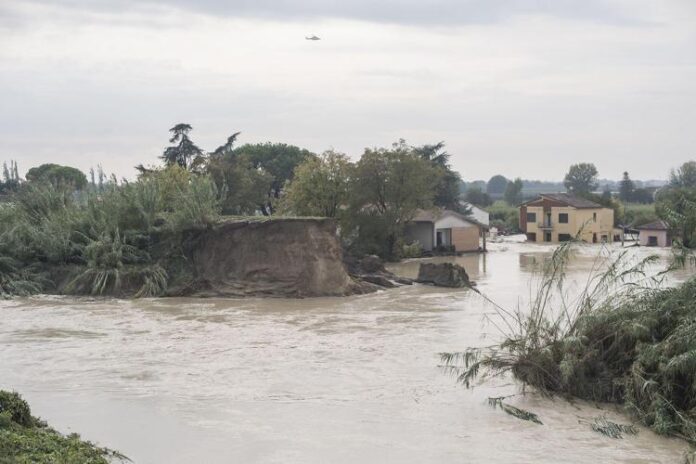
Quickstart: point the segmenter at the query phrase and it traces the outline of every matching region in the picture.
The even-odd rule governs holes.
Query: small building
[[[520,228],[526,235],[528,241],[554,243],[568,241],[580,233],[580,240],[593,243],[614,241],[617,237],[614,225],[614,211],[590,200],[565,193],[541,194],[535,199],[526,202],[520,205]]]
[[[672,242],[672,238],[669,225],[664,220],[658,220],[638,227],[638,242],[640,246],[667,247],[671,246]]]
[[[439,248],[444,249],[453,249],[457,252],[464,252],[485,250],[485,231],[489,228],[485,225],[480,223],[472,217],[449,210],[419,210],[414,218],[406,225],[404,233],[405,240],[410,243],[415,241],[419,242],[423,250],[428,252]],[[481,245],[480,239],[483,239],[483,245]]]
[[[461,201],[460,203],[462,207],[470,210],[470,214],[468,216],[472,218],[479,223],[488,228],[490,224],[490,217],[489,212],[474,205],[470,203]]]

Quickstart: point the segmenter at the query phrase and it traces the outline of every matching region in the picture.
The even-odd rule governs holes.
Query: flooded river
[[[35,413],[63,432],[75,431],[99,443],[119,450],[139,463],[675,463],[686,447],[678,440],[661,438],[642,428],[638,435],[616,440],[594,433],[584,421],[602,414],[619,421],[629,421],[611,408],[524,396],[510,401],[539,415],[544,425],[521,421],[486,405],[486,397],[516,393],[516,386],[505,379],[466,390],[438,368],[438,353],[496,341],[496,331],[482,320],[491,310],[475,292],[415,286],[348,298],[227,300],[223,299],[94,300],[45,297],[0,302],[0,388],[18,390],[28,399]],[[529,280],[536,263],[553,248],[511,243],[491,245],[489,254],[458,257],[480,289],[508,308],[528,300]],[[578,280],[587,276],[596,248],[588,247],[572,262],[570,276]],[[417,261],[395,265],[393,270],[409,277],[417,271]],[[639,257],[648,251],[633,249]]]

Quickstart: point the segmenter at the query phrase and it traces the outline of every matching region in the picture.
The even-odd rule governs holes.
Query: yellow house
[[[527,240],[533,242],[560,242],[567,241],[574,237],[580,232],[580,237],[583,241],[593,243],[614,241],[616,237],[614,229],[614,211],[590,200],[564,193],[556,194],[542,194],[537,198],[520,205],[520,228],[527,236]]]

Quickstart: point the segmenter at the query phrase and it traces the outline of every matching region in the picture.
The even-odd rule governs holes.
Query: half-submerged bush
[[[104,448],[99,447],[89,442],[81,440],[78,434],[63,435],[48,426],[42,421],[31,415],[30,407],[17,393],[0,390],[0,463],[24,463],[51,464],[58,463],[105,464],[117,462],[129,461],[126,457],[117,452]]]
[[[530,386],[545,395],[564,394],[589,400],[621,403],[642,423],[659,433],[680,436],[696,444],[696,278],[673,288],[663,288],[660,277],[650,277],[646,267],[656,259],[652,256],[631,265],[625,251],[614,257],[603,257],[606,267],[602,272],[595,268],[578,297],[569,298],[564,286],[566,265],[574,244],[570,243],[559,247],[547,263],[538,290],[528,310],[508,310],[496,305],[498,317],[491,321],[503,332],[503,342],[486,349],[472,348],[460,353],[443,353],[442,359],[464,385],[469,387],[478,379],[510,373],[525,386]]]

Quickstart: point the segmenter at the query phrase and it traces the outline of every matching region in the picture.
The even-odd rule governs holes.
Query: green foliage
[[[18,192],[14,203],[0,207],[0,293],[3,297],[33,294],[41,291],[58,289],[79,294],[146,297],[161,295],[168,287],[170,276],[177,275],[181,268],[182,237],[185,230],[211,226],[219,218],[221,194],[210,177],[193,173],[176,165],[160,170],[151,170],[141,175],[137,182],[118,184],[114,182],[105,183],[100,190],[86,191],[76,195],[49,183],[28,184]]]
[[[232,156],[242,158],[254,170],[264,173],[270,182],[264,194],[264,200],[257,206],[265,216],[273,214],[275,206],[281,195],[282,189],[288,181],[292,180],[295,168],[307,159],[316,156],[309,151],[292,145],[280,143],[265,143],[263,144],[246,144],[232,151]]]
[[[196,170],[204,161],[203,151],[194,143],[191,140],[188,135],[192,128],[189,124],[181,123],[169,129],[172,135],[169,142],[175,144],[165,149],[163,155],[160,157],[164,162],[166,166],[178,166],[187,170]]]
[[[349,200],[349,184],[353,168],[352,164],[346,155],[332,151],[326,151],[319,157],[310,157],[295,168],[294,179],[288,183],[283,199],[282,210],[301,216],[337,217]]]
[[[384,258],[393,258],[398,254],[397,241],[401,237],[404,225],[413,218],[418,209],[431,207],[438,178],[438,172],[430,163],[417,154],[403,140],[392,145],[392,149],[367,149],[355,166],[354,177],[351,184],[350,214],[346,229],[358,230],[359,238],[356,244],[364,250],[370,249]]]
[[[435,191],[433,199],[433,204],[438,207],[464,213],[468,213],[462,206],[460,200],[460,188],[461,178],[458,172],[454,171],[449,163],[450,155],[444,150],[445,142],[440,142],[436,144],[425,145],[418,147],[413,147],[414,153],[427,161],[429,161],[438,174],[438,180],[435,187]]]
[[[487,184],[486,189],[486,193],[492,196],[495,195],[503,195],[505,192],[508,183],[508,179],[501,175],[495,175],[490,178]]]
[[[99,464],[128,461],[126,457],[119,453],[105,448],[100,448],[89,442],[81,440],[78,434],[63,435],[49,427],[45,423],[31,415],[29,406],[17,393],[0,390],[0,462],[5,463],[48,464],[61,463],[70,464],[74,463]]]
[[[476,206],[483,208],[490,206],[493,202],[490,196],[486,193],[482,191],[480,187],[470,187],[466,192],[464,196],[465,200],[469,203]]]
[[[515,233],[519,232],[519,211],[517,207],[513,206],[506,202],[502,201],[497,201],[487,208],[489,215],[491,225],[497,228],[504,233]]]
[[[2,178],[0,181],[0,194],[5,194],[15,192],[17,191],[21,183],[21,179],[18,173],[18,169],[16,161],[11,160],[9,165],[5,162],[3,162],[3,169]]]
[[[659,219],[655,209],[655,204],[624,203],[622,211],[622,223],[634,227],[653,222]]]
[[[652,256],[636,263],[628,262],[626,250],[617,256],[605,255],[599,261],[605,269],[592,271],[587,284],[578,297],[568,300],[564,289],[565,269],[574,244],[568,243],[558,248],[547,262],[536,293],[527,310],[507,310],[488,299],[495,308],[498,316],[493,322],[504,338],[501,343],[485,349],[470,349],[462,353],[443,354],[442,359],[449,370],[455,372],[462,383],[469,388],[475,380],[510,373],[525,385],[534,387],[543,394],[561,393],[595,401],[622,403],[642,423],[659,433],[680,436],[696,443],[696,291],[696,278],[674,288],[661,288],[661,276],[649,277],[645,269],[656,259]],[[598,420],[592,428],[611,437],[632,432],[633,427]]]
[[[72,167],[48,163],[32,168],[27,172],[26,177],[27,181],[33,183],[48,183],[57,188],[72,190],[80,190],[87,186],[87,179],[84,173],[77,169]]]
[[[598,185],[597,177],[598,172],[594,164],[588,163],[580,163],[571,166],[564,179],[564,184],[569,193],[580,194],[589,193],[597,189]]]
[[[523,183],[520,177],[514,180],[507,183],[504,195],[505,200],[508,204],[512,206],[516,206],[522,202],[522,195]]]

